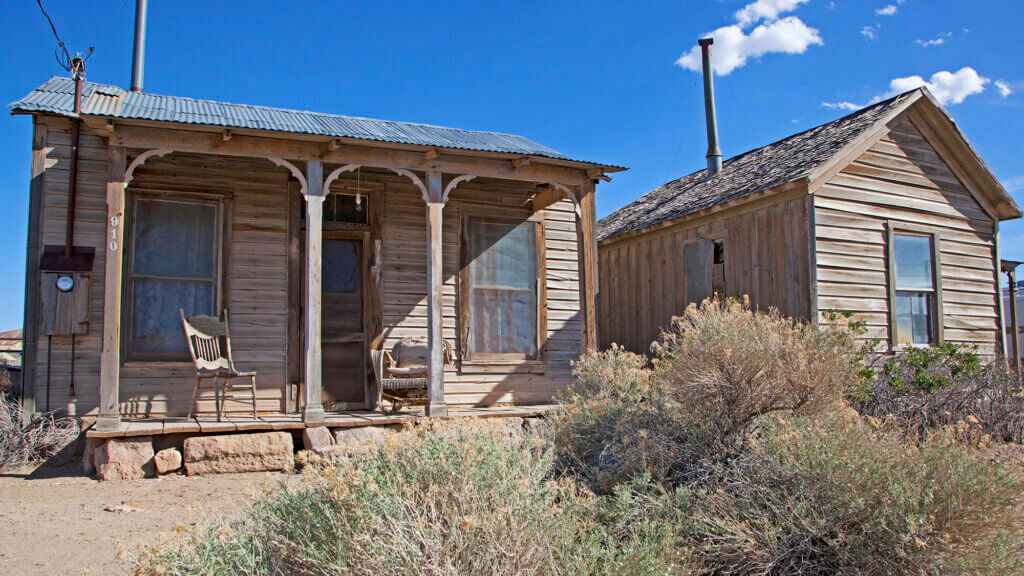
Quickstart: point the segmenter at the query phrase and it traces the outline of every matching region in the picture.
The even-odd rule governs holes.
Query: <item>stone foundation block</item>
[[[155,475],[155,467],[153,462],[154,452],[151,437],[147,437],[111,438],[94,449],[94,465],[97,476],[102,480],[131,480]]]
[[[191,437],[184,441],[184,466],[188,475],[228,473],[279,470],[291,470],[294,466],[294,450],[292,436],[286,432],[268,432],[262,433]]]

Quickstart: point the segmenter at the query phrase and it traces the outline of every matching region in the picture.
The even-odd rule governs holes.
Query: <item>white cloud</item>
[[[769,22],[776,20],[782,14],[793,11],[801,4],[808,2],[810,0],[757,0],[736,12],[734,16],[738,24],[742,27],[746,27],[762,20]]]
[[[726,75],[735,69],[744,66],[749,58],[756,58],[769,53],[801,54],[810,46],[823,44],[818,30],[809,27],[796,17],[790,16],[779,20],[759,25],[746,34],[740,25],[725,26],[714,31],[709,35],[714,39],[713,55],[714,71],[720,75]],[[696,71],[701,71],[701,56],[699,47],[693,47],[681,56],[676,62],[680,67]]]
[[[994,84],[999,93],[1001,97],[1005,98],[1012,94],[1013,92],[1010,86],[1006,81],[1002,80],[995,80]]]
[[[952,38],[953,32],[946,32],[944,33],[940,33],[936,38],[928,40],[917,39],[916,42],[919,46],[925,47],[936,46],[944,44],[948,39]]]
[[[822,102],[822,106],[826,108],[853,111],[857,110],[863,107],[863,106],[850,102],[846,101],[842,101],[838,102]]]
[[[1017,192],[1024,190],[1024,175],[1018,175],[1020,176],[1012,177],[1003,181],[1003,186],[1007,191],[1012,193]]]
[[[869,25],[861,26],[860,34],[869,40],[875,40],[877,33],[877,28],[873,26]]]
[[[941,104],[960,104],[967,96],[983,92],[986,85],[990,80],[981,76],[971,67],[964,67],[954,73],[947,71],[941,71],[933,74],[927,82],[920,76],[912,76],[893,79],[890,83],[890,91],[888,96],[908,91],[925,85]]]
[[[898,12],[898,8],[895,4],[890,4],[886,6],[875,10],[875,14],[880,15],[886,16],[890,16],[894,15]]]

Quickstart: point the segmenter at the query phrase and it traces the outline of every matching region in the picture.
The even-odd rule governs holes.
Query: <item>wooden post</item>
[[[48,129],[46,124],[34,122],[32,156],[26,264],[22,366],[21,403],[23,410],[29,414],[35,414],[35,394],[39,319],[38,315],[39,305],[40,274],[39,270],[41,246],[42,202],[47,151],[46,142]]]
[[[445,205],[440,172],[430,171],[427,175],[427,187],[426,191],[427,213],[428,285],[428,344],[430,355],[428,377],[428,402],[425,414],[430,417],[447,417],[447,409],[444,397],[443,333],[442,264],[442,214]]]
[[[583,344],[583,352],[589,352],[597,350],[596,295],[596,267],[597,263],[596,248],[596,213],[595,188],[593,180],[588,180],[580,186],[577,213],[577,236],[578,242],[580,307]]]
[[[95,426],[98,431],[115,431],[120,427],[119,398],[120,337],[121,311],[123,235],[124,224],[126,150],[123,144],[111,142],[109,146],[107,193],[107,231],[104,252],[105,268],[104,285],[103,330],[100,372],[98,417]]]
[[[323,167],[321,161],[311,159],[308,163],[306,178],[307,183],[306,198],[306,250],[307,256],[306,279],[305,326],[305,386],[304,390],[305,402],[303,416],[304,422],[321,422],[325,419],[322,403],[321,301],[322,227],[324,193],[323,186]]]
[[[1015,267],[1007,266],[1005,269],[1009,283],[1008,288],[1010,312],[1010,341],[1012,357],[1010,363],[1019,375],[1021,374],[1021,363],[1019,343],[1018,313],[1017,304],[1017,291]]]

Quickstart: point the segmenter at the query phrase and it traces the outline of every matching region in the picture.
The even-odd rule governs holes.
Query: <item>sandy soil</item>
[[[195,477],[177,475],[121,483],[101,482],[82,474],[78,462],[60,466],[45,465],[38,468],[0,474],[0,520],[6,535],[0,539],[0,574],[47,574],[74,575],[125,574],[127,566],[117,558],[118,545],[133,554],[140,542],[153,545],[162,534],[172,536],[177,525],[187,526],[213,519],[233,517],[243,511],[248,501],[265,490],[271,490],[295,476],[278,473],[235,474]],[[133,505],[142,510],[129,512],[109,512],[103,508],[122,504]]]

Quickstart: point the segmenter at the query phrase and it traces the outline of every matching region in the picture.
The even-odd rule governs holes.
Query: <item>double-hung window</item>
[[[892,300],[891,306],[893,337],[893,345],[916,344],[929,344],[939,341],[938,326],[939,292],[937,288],[935,237],[930,234],[890,232],[891,251],[890,276]]]
[[[540,355],[542,326],[541,309],[544,289],[541,281],[543,266],[542,254],[543,242],[541,222],[532,221],[516,221],[469,216],[464,220],[462,244],[462,271],[460,275],[460,329],[464,360],[503,357],[535,360]]]
[[[124,344],[127,358],[138,360],[179,360],[188,358],[186,342],[183,334],[179,310],[183,310],[186,316],[217,313],[220,252],[221,205],[218,201],[168,197],[139,196],[134,198],[130,215],[130,232],[126,263],[126,311]]]

